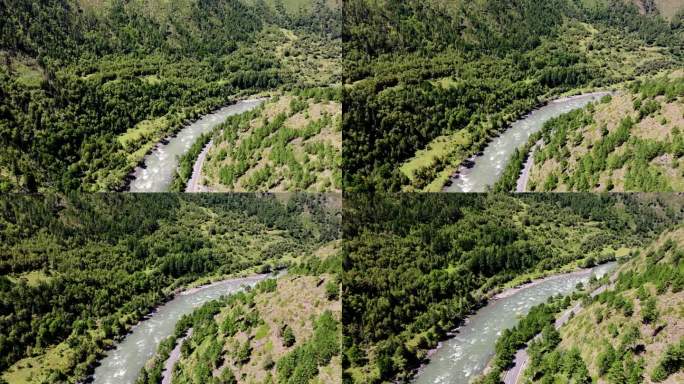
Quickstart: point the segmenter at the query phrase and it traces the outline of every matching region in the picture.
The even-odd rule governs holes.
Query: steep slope
[[[684,230],[680,228],[665,233],[636,257],[619,267],[616,283],[608,285],[608,290],[591,299],[585,300],[584,309],[561,328],[558,337],[553,344],[541,342],[531,347],[531,363],[525,374],[526,382],[546,382],[554,377],[557,382],[568,375],[569,366],[563,356],[573,355],[585,364],[587,374],[595,383],[681,383],[684,379],[684,373],[681,356],[684,339],[684,262]]]
[[[203,172],[204,176],[203,184],[211,191],[295,191],[299,190],[322,191],[341,190],[340,162],[342,142],[340,127],[341,117],[341,93],[334,89],[313,89],[276,97],[252,113],[230,119],[216,130]]]
[[[245,295],[239,295],[226,303],[214,315],[203,322],[194,321],[192,336],[182,343],[182,356],[173,369],[173,383],[215,382],[224,383],[286,382],[341,383],[341,366],[339,354],[341,305],[337,293],[339,287],[330,275],[317,276],[299,276],[283,277],[260,286]]]
[[[148,363],[138,379],[137,384],[159,383],[160,379],[175,383],[298,383],[327,384],[341,383],[341,363],[340,352],[341,326],[340,322],[341,312],[340,285],[335,275],[341,271],[340,241],[324,244],[313,255],[290,267],[286,275],[261,283],[253,290],[207,304],[179,322],[175,333]],[[181,355],[169,360],[174,343]]]
[[[515,286],[556,271],[570,271],[580,266],[614,258],[616,253],[625,254],[679,221],[683,201],[680,196],[557,194],[532,194],[523,196],[454,194],[400,194],[373,198],[352,195],[345,200],[343,234],[345,239],[343,285],[345,348],[344,375],[352,383],[383,383],[406,379],[426,358],[431,350],[488,296],[505,287]]]
[[[679,72],[632,84],[628,89],[580,111],[576,111],[547,123],[541,135],[535,135],[527,146],[540,139],[540,146],[534,150],[533,160],[527,191],[663,191],[684,189],[684,175],[679,161],[684,152],[684,138],[681,131],[684,127],[684,79]],[[511,167],[520,166],[520,162],[513,161]]]

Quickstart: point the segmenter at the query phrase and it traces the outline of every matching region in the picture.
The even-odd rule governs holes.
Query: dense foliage
[[[312,0],[308,12],[289,12],[281,7],[268,6],[262,1],[248,3],[241,0],[170,2],[108,0],[97,6],[72,1],[52,0],[33,2],[11,0],[2,3],[3,17],[0,23],[0,141],[0,190],[34,190],[41,189],[102,191],[124,188],[125,177],[157,141],[179,129],[183,124],[229,102],[238,94],[297,85],[304,81],[330,83],[334,78],[302,79],[302,75],[311,73],[309,61],[294,58],[302,53],[332,64],[340,58],[334,42],[340,32],[340,17],[321,0]],[[298,41],[285,55],[277,49],[293,45],[289,33]]]
[[[73,196],[6,196],[0,200],[0,237],[3,247],[0,264],[0,370],[4,371],[22,357],[42,355],[50,347],[63,342],[70,350],[70,359],[56,372],[39,372],[47,376],[82,378],[91,368],[96,358],[113,339],[123,335],[154,306],[166,300],[174,289],[203,277],[232,275],[241,272],[267,270],[288,265],[284,260],[309,254],[321,244],[339,238],[339,212],[326,196],[291,195],[284,200],[268,195],[128,195],[100,194]]]
[[[347,195],[344,224],[343,321],[345,328],[345,375],[360,382],[379,382],[406,375],[444,335],[480,304],[485,292],[528,272],[550,270],[572,263],[606,255],[613,248],[637,245],[680,219],[681,201],[662,200],[658,197],[622,195],[531,195],[520,197],[497,195],[440,194],[360,195]]]
[[[345,136],[343,163],[345,188],[351,190],[396,191],[409,186],[421,189],[445,172],[453,172],[461,162],[477,152],[510,122],[534,108],[542,98],[578,87],[600,86],[624,80],[638,72],[647,73],[674,65],[680,58],[684,32],[679,16],[671,21],[650,15],[641,16],[636,6],[619,0],[595,1],[591,7],[580,1],[491,0],[479,2],[381,1],[352,0],[344,3],[345,22],[343,32],[345,81],[349,86],[345,95],[343,128]],[[650,67],[631,68],[632,74],[619,73],[606,65],[609,53],[580,44],[568,35],[571,29],[585,29],[589,25],[600,30],[598,40],[607,37],[635,43],[631,50],[654,45],[666,47],[662,58],[648,60]],[[437,137],[464,131],[467,141],[427,162],[418,173],[406,174],[397,167]]]

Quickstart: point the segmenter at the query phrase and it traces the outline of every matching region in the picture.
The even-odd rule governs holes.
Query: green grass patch
[[[411,179],[413,179],[413,173],[418,169],[427,166],[433,162],[435,158],[448,155],[450,153],[458,146],[467,146],[470,142],[469,134],[464,130],[462,130],[450,135],[443,135],[436,138],[428,145],[426,149],[419,150],[414,157],[405,162],[400,168],[401,172]]]
[[[139,123],[134,127],[130,129],[125,133],[116,138],[122,146],[127,149],[134,143],[142,139],[148,138],[158,131],[165,129],[168,125],[167,117],[163,116],[156,119],[150,120],[145,120]]]
[[[52,348],[46,350],[46,353],[35,357],[30,357],[19,360],[4,372],[0,377],[8,383],[17,384],[44,382],[41,380],[47,380],[46,373],[50,370],[62,370],[68,368],[68,363],[73,351],[68,346],[65,341]]]
[[[29,286],[37,286],[41,282],[47,281],[51,279],[51,277],[45,274],[45,272],[41,270],[35,270],[18,275],[14,277],[9,277],[10,280],[16,283],[23,279],[25,280]]]
[[[622,247],[615,250],[615,254],[617,258],[625,257],[628,256],[632,249],[627,247]]]
[[[16,82],[19,84],[29,88],[40,88],[43,78],[43,73],[39,69],[28,66],[21,63],[19,64],[15,64],[13,69],[17,74]]]
[[[429,81],[434,85],[439,85],[443,87],[444,88],[450,88],[456,86],[458,83],[452,78],[454,77],[445,77],[437,79],[431,80]]]
[[[142,80],[147,83],[153,85],[159,84],[163,81],[156,75],[149,75],[141,78],[141,80]]]
[[[257,330],[255,334],[255,339],[258,340],[262,339],[268,335],[270,330],[270,328],[268,324],[262,324]]]
[[[454,168],[448,168],[439,173],[438,177],[433,180],[425,189],[424,187],[424,192],[441,192],[448,179],[450,178],[453,172]]]

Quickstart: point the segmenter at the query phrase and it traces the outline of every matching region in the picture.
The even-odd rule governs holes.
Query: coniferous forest
[[[382,1],[351,0],[344,2],[344,83],[348,85],[345,97],[343,169],[346,190],[362,191],[441,190],[463,162],[480,151],[512,122],[546,101],[564,93],[617,86],[638,78],[652,76],[663,70],[681,68],[684,42],[684,10],[670,7],[668,13],[634,5],[648,2],[615,0],[586,1],[582,0],[490,0],[478,2]]]
[[[0,191],[108,191],[124,189],[126,177],[154,145],[186,124],[217,108],[261,91],[311,87],[338,83],[340,19],[339,3],[315,0],[285,4],[281,1],[222,0],[214,1],[109,0],[100,2],[69,0],[26,1],[8,0],[0,3],[0,146]]]
[[[0,371],[8,382],[24,373],[34,375],[36,382],[72,382],[91,373],[96,360],[156,306],[171,298],[178,289],[232,276],[242,276],[279,270],[306,260],[309,264],[319,248],[340,238],[339,200],[336,196],[316,195],[259,196],[248,194],[218,195],[142,194],[86,194],[33,196],[11,195],[1,197],[0,238],[3,246],[0,265]]]
[[[681,384],[684,377],[684,0],[0,0],[0,384]]]
[[[637,194],[530,194],[521,196],[474,194],[403,194],[387,196],[358,194],[346,196],[344,212],[343,235],[345,240],[343,266],[344,381],[356,383],[386,382],[408,378],[432,349],[490,297],[503,288],[516,286],[546,275],[635,256],[661,233],[682,223],[683,201],[680,196]],[[681,272],[681,260],[677,259],[672,266]]]

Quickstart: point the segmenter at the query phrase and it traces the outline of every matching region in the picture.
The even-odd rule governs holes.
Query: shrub
[[[651,297],[646,300],[643,308],[642,315],[643,322],[647,324],[652,323],[656,321],[658,317],[658,312],[655,298]]]
[[[294,345],[296,341],[295,336],[291,328],[287,325],[286,325],[282,328],[281,335],[281,336],[283,340],[283,345],[287,347]]]
[[[326,296],[328,300],[333,301],[338,299],[339,297],[339,286],[333,281],[328,281],[325,286]]]

